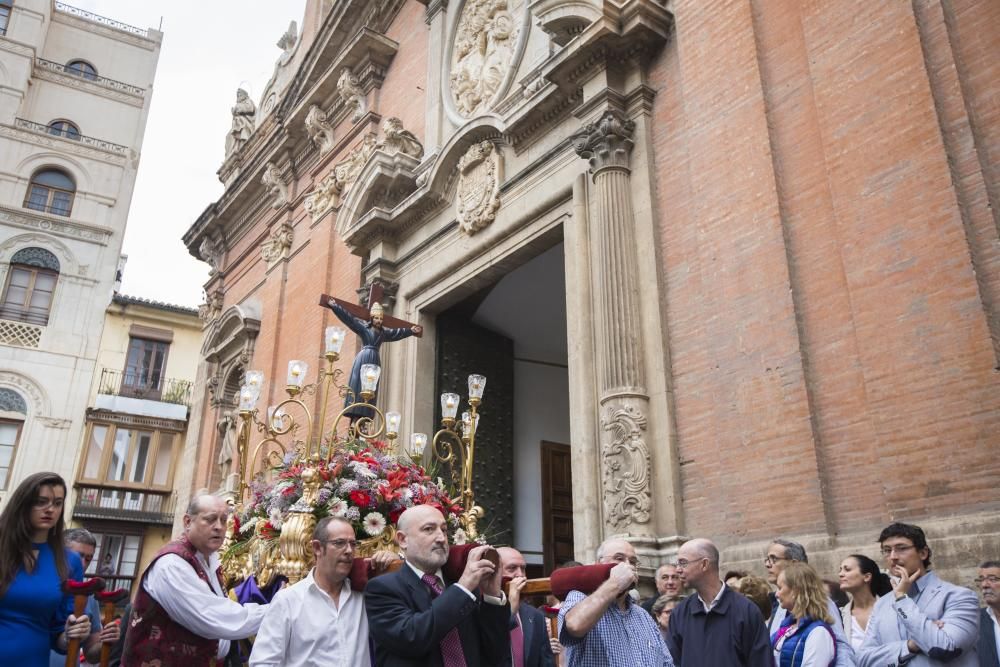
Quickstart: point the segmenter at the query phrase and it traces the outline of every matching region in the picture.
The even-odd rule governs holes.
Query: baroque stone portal
[[[513,64],[520,28],[521,3],[514,0],[468,0],[465,4],[458,22],[451,62],[450,85],[456,109],[464,117],[471,117],[487,110],[498,94]]]

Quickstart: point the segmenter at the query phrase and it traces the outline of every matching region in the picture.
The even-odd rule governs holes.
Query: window
[[[54,120],[48,124],[48,129],[50,135],[66,137],[70,139],[79,140],[80,136],[79,128],[72,122],[64,120]]]
[[[6,35],[10,15],[12,7],[12,0],[0,0],[0,35]]]
[[[43,326],[47,324],[54,291],[59,276],[59,262],[51,252],[41,248],[26,248],[16,252],[11,259],[8,279],[0,309],[0,318],[25,322]]]
[[[80,481],[116,487],[100,489],[100,495],[92,500],[92,504],[107,508],[119,508],[136,511],[159,511],[158,507],[149,506],[151,502],[160,502],[166,500],[141,493],[142,490],[157,491],[167,491],[171,489],[174,457],[177,450],[176,441],[180,434],[172,431],[163,431],[120,425],[93,422],[90,426],[86,443],[86,457],[82,464]]]
[[[71,211],[76,189],[73,179],[63,171],[55,169],[43,169],[35,174],[31,179],[24,203],[24,207],[31,209],[68,217]]]
[[[167,354],[169,347],[169,342],[131,337],[130,340],[123,379],[122,395],[134,395],[152,399],[159,398],[163,383]]]
[[[101,531],[90,528],[91,532],[95,536],[97,543],[94,557],[86,573],[89,576],[100,576],[106,580],[106,588],[110,590],[121,588],[131,589],[136,576],[142,548],[142,535],[116,533]]]
[[[89,63],[83,60],[71,60],[66,66],[67,73],[90,80],[95,80],[98,78],[96,69]]]
[[[6,388],[0,388],[0,411],[4,416],[0,421],[0,490],[6,489],[10,471],[13,465],[24,417],[27,413],[27,406],[23,397],[16,391]]]

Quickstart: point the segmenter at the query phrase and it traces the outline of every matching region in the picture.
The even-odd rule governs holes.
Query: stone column
[[[594,250],[591,256],[596,298],[594,317],[596,333],[597,373],[600,427],[600,457],[604,498],[604,525],[606,534],[625,533],[636,536],[652,536],[649,449],[645,439],[649,401],[644,378],[644,358],[639,307],[638,260],[630,183],[631,175],[629,163],[635,124],[616,111],[608,110],[595,122],[587,125],[573,137],[574,147],[579,155],[589,161],[594,186],[592,190],[594,215],[591,221],[591,234]]]

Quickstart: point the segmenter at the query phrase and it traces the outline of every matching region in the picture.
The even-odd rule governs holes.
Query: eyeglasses
[[[626,562],[630,564],[635,567],[639,567],[641,564],[641,560],[636,557],[629,558],[622,554],[616,554],[610,558],[612,561],[622,563]]]
[[[704,557],[690,561],[683,559],[679,559],[676,563],[677,569],[684,569],[693,564],[699,562],[703,560],[707,560],[707,557]]]
[[[44,510],[50,507],[53,507],[60,510],[64,504],[64,498],[54,498],[40,497],[34,501],[33,506],[34,509]]]
[[[988,583],[992,585],[996,585],[1000,584],[1000,576],[992,575],[981,577],[977,577],[973,580],[976,585],[980,586],[984,583]]]
[[[786,557],[780,557],[771,555],[767,555],[763,561],[765,565],[769,565],[773,566],[780,561],[791,560]]]
[[[916,548],[914,545],[892,545],[894,546],[882,547],[881,552],[882,556],[891,556],[894,552],[900,555]]]
[[[338,551],[343,550],[349,546],[352,551],[357,547],[357,540],[339,539],[320,540],[321,544],[328,544]]]

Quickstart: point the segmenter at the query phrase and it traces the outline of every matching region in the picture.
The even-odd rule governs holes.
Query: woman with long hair
[[[0,665],[48,665],[50,648],[65,653],[69,639],[82,639],[90,634],[91,620],[84,614],[78,619],[72,615],[73,598],[62,593],[62,583],[67,579],[79,580],[83,578],[82,564],[78,556],[67,551],[63,544],[63,507],[66,496],[66,484],[58,474],[42,472],[29,476],[9,495],[0,517],[0,638]]]
[[[834,664],[836,656],[834,635],[831,627],[834,621],[828,610],[828,592],[825,584],[813,568],[804,562],[791,562],[778,574],[776,595],[779,605],[788,612],[780,626],[772,636],[771,641],[777,667],[829,667]]]
[[[854,553],[841,562],[839,577],[840,589],[850,595],[850,601],[841,608],[842,618],[846,635],[849,642],[857,652],[865,638],[869,619],[877,599],[893,590],[889,576],[880,571],[877,563],[866,556]]]

